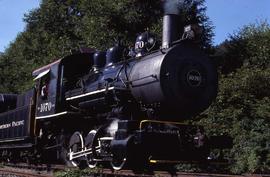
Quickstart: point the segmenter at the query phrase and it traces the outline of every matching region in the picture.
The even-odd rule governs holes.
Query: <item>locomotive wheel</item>
[[[133,171],[141,172],[144,168],[147,168],[149,164],[148,165],[148,160],[146,155],[142,153],[138,150],[138,151],[136,154],[135,151],[129,151],[129,153],[124,157],[116,157],[114,156],[112,161],[111,162],[111,167],[115,170],[121,170],[124,168],[132,168]]]
[[[111,163],[112,168],[115,170],[120,170],[124,168],[126,166],[127,162],[128,162],[126,157],[118,158],[120,157],[114,157]]]
[[[92,152],[86,156],[87,158],[87,162],[89,167],[91,168],[95,168],[97,165],[97,161],[95,159],[96,153],[94,152],[93,151],[96,151],[98,149],[98,145],[97,141],[94,141],[95,137],[95,136],[97,132],[96,130],[91,130],[88,134],[85,139],[85,146],[88,150],[90,148],[92,149]]]
[[[82,136],[80,132],[75,132],[71,137],[69,143],[69,154],[72,153],[74,153],[82,151],[84,146],[83,140]],[[80,165],[81,159],[82,158],[78,158],[74,159],[71,159],[70,161],[72,166],[77,167]]]
[[[115,170],[120,170],[128,166],[128,165],[132,165],[131,162],[133,162],[132,154],[133,154],[132,150],[133,144],[133,136],[130,136],[127,140],[125,147],[121,148],[123,149],[118,149],[117,151],[113,152],[113,158],[111,162],[111,167]]]
[[[132,168],[133,171],[141,172],[144,168],[147,168],[148,164],[148,157],[143,146],[136,143],[135,142],[134,136],[129,136],[127,140],[126,141],[125,148],[123,145],[122,148],[113,150],[113,158],[111,162],[111,167],[115,170],[120,170],[124,168]]]

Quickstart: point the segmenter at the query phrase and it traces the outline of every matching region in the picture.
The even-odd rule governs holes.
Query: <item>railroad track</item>
[[[137,174],[130,170],[113,171],[109,169],[103,169],[100,173],[105,175],[103,176],[112,176],[125,177],[123,176],[134,177],[173,177],[270,177],[270,175],[249,174],[239,175],[235,175],[219,174],[201,173],[194,173],[176,172],[175,173],[164,171],[154,171],[150,174]]]
[[[54,175],[50,174],[44,174],[36,171],[30,170],[32,171],[28,170],[25,170],[19,169],[8,167],[2,167],[4,168],[0,168],[0,177],[51,177]]]
[[[233,175],[223,174],[203,173],[189,173],[181,172],[159,171],[154,171],[142,173],[137,173],[131,170],[127,170],[115,171],[111,169],[103,168],[99,168],[88,172],[84,177],[94,177],[92,176],[105,177],[270,177],[270,174],[253,174]],[[53,171],[62,171],[67,170],[67,166],[61,165],[38,165],[16,164],[4,164],[8,166],[6,166],[2,168],[0,168],[0,177],[4,176],[13,177],[52,177],[53,175]],[[77,170],[74,168],[68,168],[70,170]]]

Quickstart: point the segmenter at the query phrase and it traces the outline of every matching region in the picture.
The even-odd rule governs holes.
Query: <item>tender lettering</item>
[[[9,124],[4,124],[0,125],[0,129],[5,129],[11,127],[11,123],[7,123]]]
[[[25,125],[24,124],[24,120],[19,120],[21,121],[13,121],[10,123],[0,125],[0,131],[2,129],[6,129],[12,127],[16,127]]]
[[[24,120],[20,120],[22,121],[13,121],[12,123],[12,127],[23,126],[24,124]]]

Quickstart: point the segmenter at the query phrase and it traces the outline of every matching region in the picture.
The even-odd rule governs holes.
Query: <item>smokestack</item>
[[[183,28],[182,24],[178,23],[180,22],[180,7],[182,7],[184,2],[183,1],[185,0],[164,0],[163,5],[164,10],[163,25],[162,45],[162,48],[169,48],[172,42],[179,39],[180,35],[180,32]]]

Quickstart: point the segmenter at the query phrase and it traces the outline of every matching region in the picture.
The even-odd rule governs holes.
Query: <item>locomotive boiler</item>
[[[157,47],[156,37],[147,32],[143,33],[137,37],[135,49],[131,51],[129,56],[124,55],[124,47],[119,44],[109,49],[105,52],[92,49],[85,49],[72,54],[34,71],[33,74],[36,85],[33,89],[21,95],[12,95],[4,94],[0,95],[1,121],[0,130],[1,136],[0,147],[3,159],[28,159],[33,156],[42,161],[61,161],[69,165],[78,166],[84,163],[93,169],[100,162],[109,162],[114,170],[120,170],[126,165],[135,163],[144,165],[148,163],[155,163],[164,161],[191,160],[206,160],[209,154],[210,144],[205,135],[202,127],[183,124],[184,120],[190,119],[207,108],[215,97],[217,93],[217,71],[209,59],[199,47],[192,40],[194,33],[190,27],[185,28],[179,24],[179,8],[172,8],[177,6],[174,1],[166,1],[164,12],[162,45]]]

